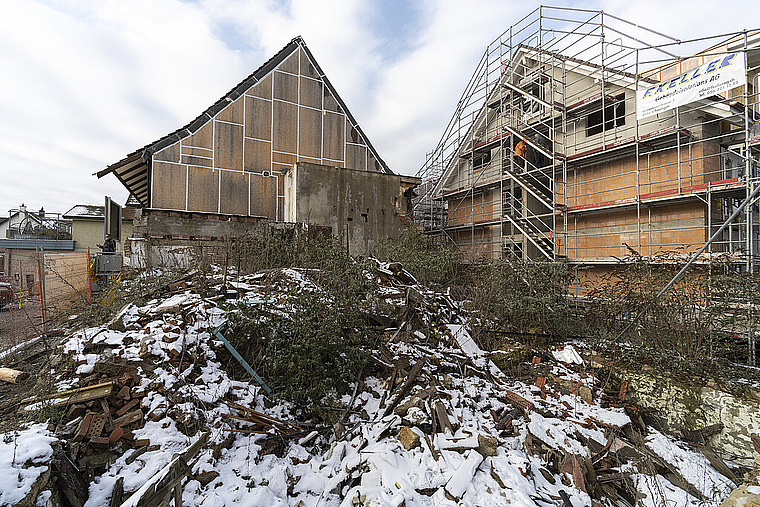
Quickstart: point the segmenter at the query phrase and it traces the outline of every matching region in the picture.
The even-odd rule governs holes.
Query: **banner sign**
[[[707,63],[671,79],[637,91],[637,119],[641,119],[702,99],[709,97],[746,84],[746,75],[745,60],[742,53],[732,53],[715,57]]]

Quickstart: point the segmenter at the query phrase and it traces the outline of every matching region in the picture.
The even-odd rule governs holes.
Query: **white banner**
[[[746,73],[744,56],[741,52],[716,56],[707,63],[671,79],[637,91],[637,119],[641,119],[702,99],[709,97],[746,84]]]

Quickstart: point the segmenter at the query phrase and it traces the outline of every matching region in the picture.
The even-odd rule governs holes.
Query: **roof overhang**
[[[148,168],[150,157],[147,153],[147,150],[140,150],[131,154],[124,159],[96,173],[97,178],[101,178],[109,174],[113,173],[117,178],[142,205],[147,207],[149,204],[149,172]],[[143,157],[147,156],[147,160]]]

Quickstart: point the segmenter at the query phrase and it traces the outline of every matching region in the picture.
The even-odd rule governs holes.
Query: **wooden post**
[[[92,303],[92,288],[91,265],[91,256],[89,247],[88,246],[87,255],[87,272],[88,288],[89,300],[90,306]]]
[[[46,324],[44,287],[42,278],[44,271],[42,268],[42,256],[39,250],[37,253],[38,283],[38,289],[40,297],[41,312],[42,318],[42,326],[43,336],[46,332]]]

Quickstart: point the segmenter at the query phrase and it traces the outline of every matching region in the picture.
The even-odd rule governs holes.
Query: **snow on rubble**
[[[536,351],[513,371],[503,372],[469,334],[467,313],[447,295],[426,289],[401,268],[378,263],[379,296],[390,306],[408,305],[410,286],[422,299],[412,309],[424,323],[446,316],[443,329],[421,326],[401,334],[402,322],[389,329],[373,356],[377,370],[342,401],[348,406],[345,420],[331,428],[299,421],[294,406],[266,395],[261,384],[231,374],[231,366],[239,367],[213,331],[226,322],[227,312],[218,300],[201,297],[189,283],[183,291],[122,309],[116,324],[81,329],[67,336],[61,350],[75,365],[57,376],[57,394],[30,400],[20,408],[60,402],[65,414],[50,432],[39,423],[0,442],[3,478],[0,505],[15,505],[43,475],[53,452],[51,443],[59,439],[87,485],[84,506],[106,506],[117,493],[127,505],[140,505],[156,484],[169,484],[179,456],[190,466],[179,477],[183,506],[249,505],[254,506],[481,506],[718,505],[735,487],[702,454],[644,425],[631,403],[605,392],[606,377],[584,362],[578,349],[569,345],[546,354]],[[278,276],[246,275],[227,285],[243,301],[287,313],[289,296],[302,290],[320,290],[307,270],[283,269]],[[51,477],[38,491],[43,506],[58,487]]]

